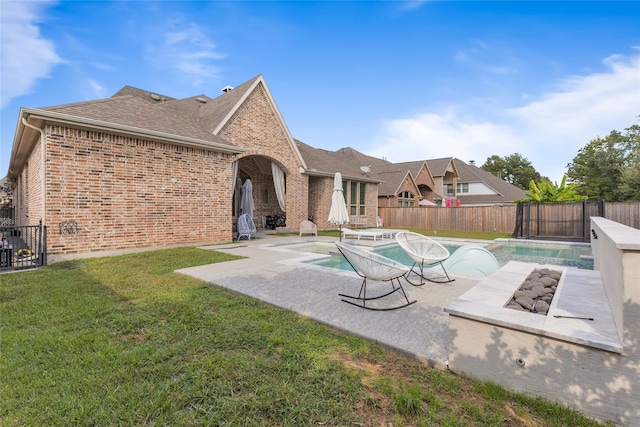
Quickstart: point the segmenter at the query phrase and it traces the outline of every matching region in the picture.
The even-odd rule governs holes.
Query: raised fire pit
[[[524,311],[546,315],[549,309],[562,274],[560,271],[543,268],[533,270],[505,307],[520,311]]]

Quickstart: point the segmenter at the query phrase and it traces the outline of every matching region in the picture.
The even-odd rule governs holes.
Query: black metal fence
[[[34,226],[10,226],[0,225],[0,271],[28,268],[33,268],[47,264],[46,239],[46,227],[41,224]]]
[[[603,200],[585,201],[548,204],[530,202],[519,202],[516,211],[516,224],[513,234],[513,238],[544,239],[563,240],[589,242],[591,237],[589,230],[591,216],[605,217],[605,204]]]
[[[11,226],[15,225],[15,208],[12,206],[0,206],[0,226]]]

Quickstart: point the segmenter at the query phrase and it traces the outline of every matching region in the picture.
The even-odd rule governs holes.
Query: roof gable
[[[455,158],[453,160],[459,173],[458,183],[470,183],[479,182],[483,183],[495,191],[498,194],[492,198],[492,201],[502,201],[511,202],[523,199],[526,195],[526,191],[519,188],[474,165],[467,164],[459,159]],[[463,197],[483,199],[487,199],[487,196],[465,196],[462,194],[458,195]]]
[[[378,196],[395,196],[399,193],[405,182],[409,181],[413,189],[412,193],[420,195],[418,186],[412,174],[409,170],[400,170],[396,171],[385,172],[377,174],[377,176],[383,182],[379,185],[378,192]]]
[[[203,94],[181,99],[177,99],[161,104],[161,108],[171,113],[179,116],[210,133],[217,134],[221,128],[231,116],[241,103],[241,100],[245,99],[261,76],[258,76],[241,85],[222,94],[215,99]]]
[[[426,160],[427,165],[433,177],[441,177],[445,176],[447,172],[451,172],[457,175],[457,172],[453,163],[453,158],[449,157],[450,158],[443,158]]]

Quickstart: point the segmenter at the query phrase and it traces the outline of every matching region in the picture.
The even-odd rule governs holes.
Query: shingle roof
[[[402,170],[398,170],[378,173],[375,177],[382,181],[378,189],[378,196],[395,196],[399,188],[403,183],[406,177],[412,173],[409,170],[406,169]]]
[[[133,87],[126,85],[117,92],[113,97],[129,95],[137,97],[152,104],[158,104],[164,102],[175,100],[175,98],[141,89]]]
[[[463,203],[466,199],[468,203],[492,202],[490,203],[502,202],[506,202],[510,203],[524,198],[527,192],[513,185],[474,165],[470,165],[454,157],[453,161],[458,172],[458,183],[470,183],[481,182],[494,190],[498,194],[494,195],[471,195],[457,194]]]
[[[159,105],[162,109],[184,118],[186,120],[209,132],[213,132],[223,121],[246,94],[260,76],[260,74],[252,79],[233,89],[215,98],[211,98],[205,95],[201,95],[182,99],[175,100]]]
[[[342,148],[336,151],[331,151],[314,148],[296,139],[297,147],[305,161],[308,172],[316,173],[320,175],[332,175],[336,172],[340,172],[344,177],[358,177],[363,180],[368,181],[379,181],[378,169],[390,162],[369,156],[349,147]],[[359,169],[363,166],[371,166],[371,172],[366,175]]]
[[[426,161],[429,169],[433,177],[443,176],[446,174],[447,170],[453,159],[454,158],[448,157],[449,158],[430,159]]]
[[[157,104],[153,105],[137,96],[131,95],[125,95],[98,100],[48,107],[41,109],[70,116],[98,121],[106,123],[140,129],[142,131],[146,130],[211,142],[233,146],[228,141],[203,130],[183,119],[167,112]]]
[[[405,173],[409,171],[416,182],[417,185],[426,185],[433,189],[434,186],[433,177],[425,160],[414,161],[395,163],[391,163],[382,167],[383,173],[397,172],[398,173]],[[428,182],[424,182],[422,179],[418,180],[423,167],[425,167],[429,175]],[[395,194],[395,192],[391,192],[385,194]]]

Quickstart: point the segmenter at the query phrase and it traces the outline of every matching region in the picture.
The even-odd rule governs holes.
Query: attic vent
[[[226,87],[222,88],[222,93],[226,93],[232,90],[233,89],[235,89],[231,86],[224,86]]]
[[[197,100],[196,101],[200,102],[201,103],[207,103],[207,100],[205,98],[199,97],[195,99]]]
[[[161,99],[161,97],[157,94],[154,93],[150,95],[152,99],[156,101],[160,101]]]
[[[470,159],[469,164],[475,166],[475,160],[471,160]]]

